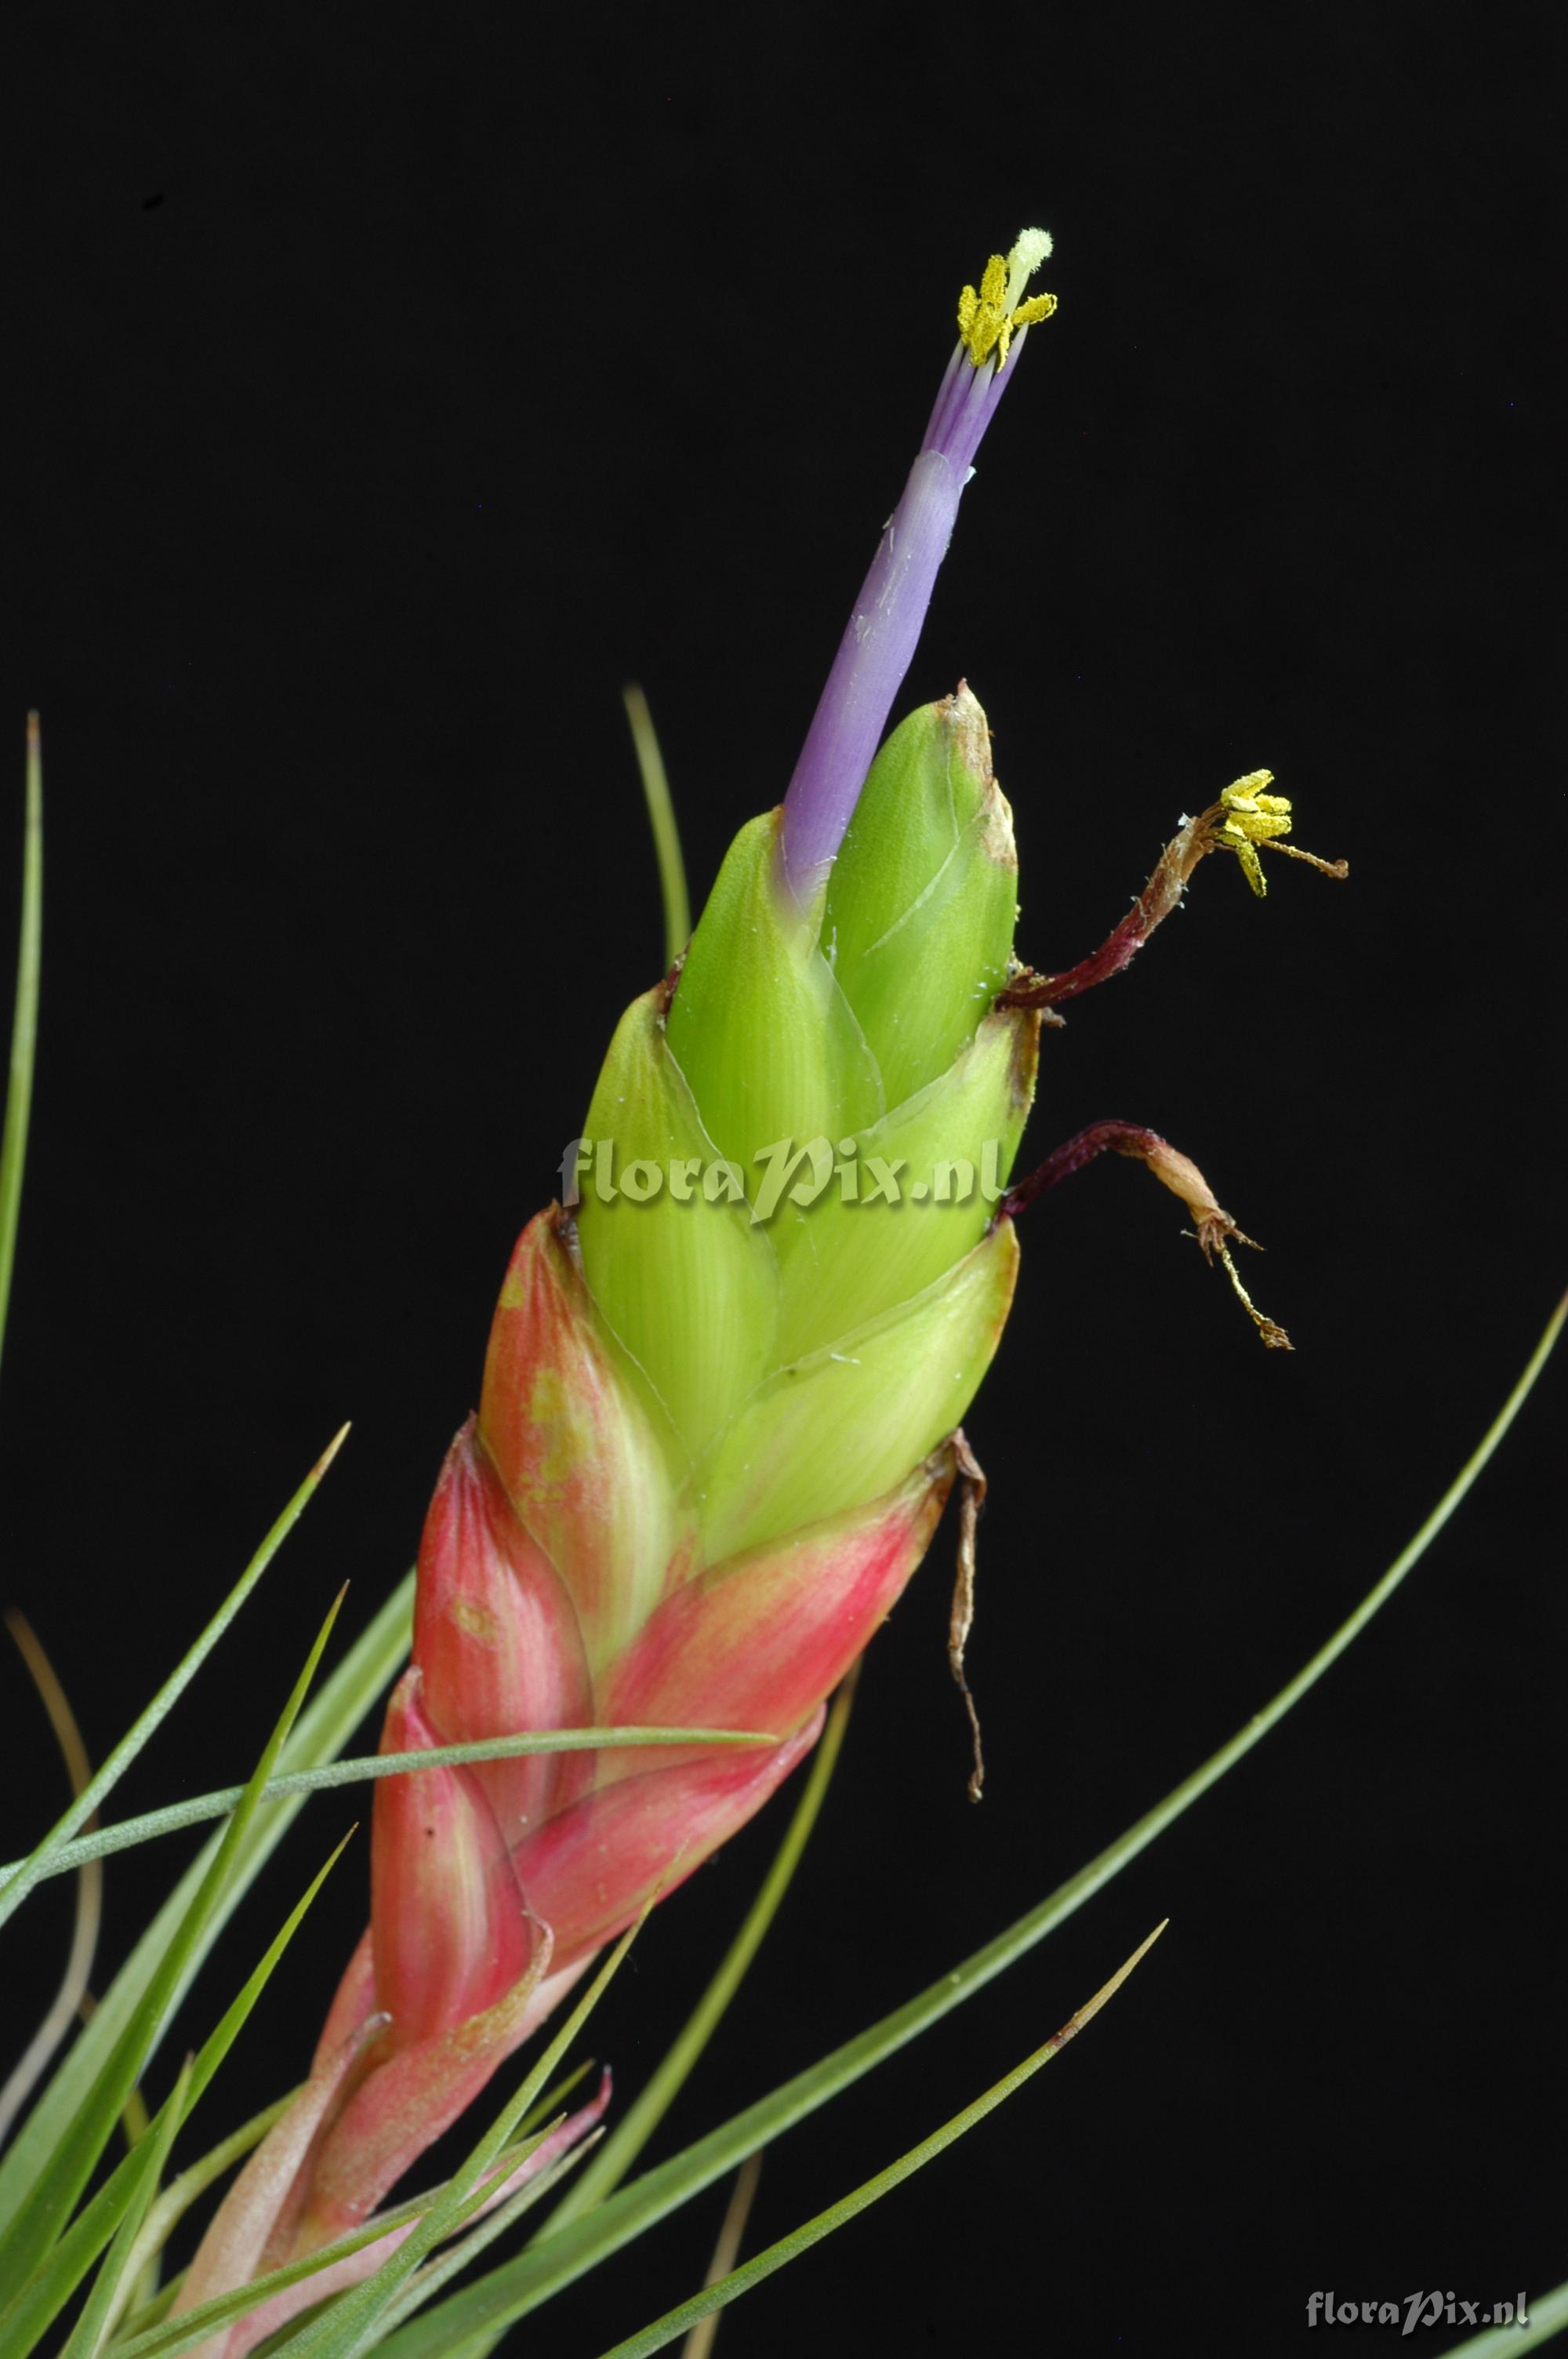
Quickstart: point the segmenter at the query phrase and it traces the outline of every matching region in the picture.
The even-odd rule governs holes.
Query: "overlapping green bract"
[[[672,1495],[696,1519],[708,1562],[872,1499],[910,1472],[959,1421],[991,1356],[1011,1297],[1016,1249],[1010,1224],[991,1225],[1033,1093],[1038,1017],[994,1006],[1010,962],[1018,881],[1010,811],[990,771],[984,714],[967,688],[903,723],[874,764],[824,896],[802,908],[781,880],[776,812],[749,823],[731,847],[673,989],[648,994],[623,1019],[589,1110],[578,1230],[585,1278],[606,1324],[626,1351],[665,1438]],[[640,1162],[661,1176],[651,1197],[595,1184]]]

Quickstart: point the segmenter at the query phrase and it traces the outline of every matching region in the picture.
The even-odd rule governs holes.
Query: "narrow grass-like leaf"
[[[747,2158],[738,2174],[704,2283],[704,2291],[721,2284],[736,2267],[747,2223],[760,2180],[762,2155],[759,2151]],[[713,2308],[689,2326],[683,2347],[683,2359],[708,2359],[722,2314],[722,2306]]]
[[[654,843],[664,915],[665,967],[671,967],[687,946],[692,932],[687,888],[677,825],[662,756],[644,692],[639,686],[629,684],[622,691]]]
[[[1394,1592],[1450,1517],[1492,1456],[1540,1375],[1568,1316],[1565,1296],[1500,1412],[1444,1497],[1361,1604],[1304,1669],[1232,1739],[1097,1857],[1015,1923],[910,2001],[676,2156],[612,2194],[594,2212],[537,2240],[521,2255],[397,2331],[382,2347],[382,2359],[481,2359],[510,2325],[710,2185],[760,2146],[770,2143],[987,1986],[1083,1905],[1244,1756],[1324,1673]]]
[[[118,2235],[127,2219],[139,2221],[138,2240],[146,2226],[144,2196],[155,2159],[162,2169],[159,2143],[162,2125],[169,2123],[171,2138],[179,2125],[167,2102],[144,2125],[114,2175],[52,2250],[6,2311],[3,2325],[5,2346],[22,2354],[32,2352],[111,2238]],[[120,2277],[125,2299],[133,2299],[138,2275],[134,2250]],[[189,2083],[182,2075],[180,2117]]]
[[[920,2143],[843,2198],[671,2311],[612,2347],[602,2359],[646,2359],[810,2249],[914,2175],[985,2118],[1028,2081],[1086,2026],[1131,1974],[1165,1927],[1158,1926],[1091,1999],[1031,2056]]]
[[[585,1995],[524,2077],[524,2082],[470,2151],[442,2198],[400,2247],[365,2284],[350,2291],[290,2346],[297,2359],[350,2359],[375,2337],[384,2312],[430,2252],[449,2236],[470,2190],[491,2168],[518,2122],[532,2104],[596,2007],[645,1921],[647,1908],[620,1940]]]
[[[29,1858],[16,1867],[0,1889],[0,1926],[14,1912],[39,1879],[48,1858],[68,1841],[100,1805],[173,1707],[245,1602],[329,1469],[349,1430],[345,1425],[303,1482],[251,1560],[243,1575],[149,1705]]]
[[[248,2155],[282,2116],[299,2092],[296,2088],[280,2098],[182,2172],[151,2208],[131,2273],[133,2282],[166,2243],[178,2221],[208,2188],[237,2161]],[[516,2138],[499,2159],[494,2177],[503,2181],[567,2118],[566,2098],[594,2069],[593,2060],[587,2058],[545,2092],[520,2121]],[[373,2223],[326,2248],[265,2282],[268,2298],[330,2262],[344,2257],[428,2208],[444,2188],[443,2183],[378,2214]],[[261,2298],[248,2287],[190,2312],[169,2328],[171,2341],[157,2343],[157,2350],[183,2348],[185,2340],[236,2315]],[[121,2359],[134,2339],[137,2352],[152,2349],[151,2330],[163,2321],[183,2279],[182,2271],[168,2280],[141,2310],[123,2323],[115,2359]],[[603,2134],[597,2130],[533,2184],[539,2195],[555,2187],[563,2172],[592,2149]]]
[[[29,2348],[64,2305],[137,2195],[147,2157],[143,2136],[47,2254],[0,2322],[0,2349],[14,2339],[20,2348]],[[298,1925],[349,1839],[344,1837],[316,1876],[193,2061],[184,2114],[190,2114],[239,2034]],[[132,2288],[181,2211],[237,2151],[245,2151],[246,2132],[228,2142],[218,2162],[204,2157],[205,2176],[184,2193],[159,2234],[146,2234],[126,2278]],[[274,2108],[249,2130],[258,2138],[280,2108]]]
[[[13,2214],[147,1989],[232,1829],[204,1845],[116,1976],[0,2162],[0,2227]],[[406,1576],[297,1723],[279,1762],[285,1769],[331,1760],[358,1728],[407,1656],[415,1579]],[[232,1843],[230,1875],[179,1970],[166,2022],[172,2017],[214,1941],[293,1822],[304,1798],[288,1798],[252,1821]]]
[[[1502,2324],[1487,2329],[1450,2350],[1445,2359],[1511,2359],[1511,2355],[1542,2345],[1568,2329],[1568,2283],[1562,2284],[1541,2299],[1530,2301],[1528,2325]]]
[[[341,1840],[314,1878],[195,2059],[186,2114],[188,2119],[237,2039],[275,1969],[326,1879],[351,1838],[352,1829]],[[133,2289],[185,2208],[229,2161],[255,2143],[283,2110],[282,2103],[272,2107],[217,2149],[222,2160],[207,2155],[155,2204],[126,2285]],[[91,2219],[91,2203],[67,2235],[71,2237]]]
[[[135,2282],[129,2272],[136,2240],[166,2166],[168,2151],[186,2112],[192,2061],[188,2056],[170,2095],[143,2136],[147,2154],[144,2168],[139,2172],[135,2194],[127,2204],[109,2250],[60,2359],[94,2359],[107,2332],[122,2287]]]
[[[550,2165],[537,2179],[528,2182],[465,2236],[417,2269],[410,2281],[392,2302],[379,2325],[384,2334],[428,2301],[453,2277],[462,2273],[489,2245],[500,2239],[526,2211],[534,2207],[576,2168],[604,2134],[597,2129]],[[499,2181],[507,2174],[500,2166],[494,2175]]]
[[[769,1732],[669,1726],[568,1728],[465,1742],[417,1751],[356,1756],[271,1779],[258,1799],[264,1802],[437,1767],[528,1756],[628,1747],[777,1746],[781,1737]],[[65,1873],[77,1866],[232,1812],[246,1789],[241,1785],[215,1790],[80,1837],[58,1849],[39,1872],[42,1876]]]
[[[855,1674],[839,1689],[811,1764],[808,1778],[767,1875],[740,1930],[704,1994],[642,2091],[552,2215],[545,2233],[550,2235],[602,2201],[622,2180],[657,2128],[702,2054],[757,1951],[791,1883],[826,1795],[841,1748],[852,1701]]]
[[[162,2319],[115,2342],[114,2359],[170,2359],[249,2311],[427,2214],[450,2190],[449,2180],[388,2209],[333,2242],[173,2319]],[[504,2149],[496,2166],[497,2178],[512,2175],[559,2124],[548,2121]],[[481,2187],[470,2190],[458,2211],[457,2225],[491,2198],[487,2188]],[[556,2173],[542,2173],[540,2186],[548,2183]],[[174,2284],[164,2290],[172,2299]]]
[[[76,2018],[88,1991],[102,1913],[103,1870],[96,1863],[85,1862],[80,1865],[72,1938],[61,1982],[41,2024],[0,2090],[0,2145]],[[47,1653],[24,1615],[8,1610],[4,1618],[38,1692],[65,1765],[72,1794],[81,1794],[91,1777],[91,1764],[68,1698]]]
[[[254,2148],[299,2093],[295,2089],[280,2098],[188,2169],[159,2197],[149,2212],[129,2275],[133,2282],[164,2245],[181,2216],[219,2177]],[[419,2215],[443,2190],[441,2184],[377,2215],[373,2223],[265,2281],[268,2297]],[[587,2059],[541,2096],[518,2125],[518,2136],[501,2157],[494,2176],[503,2181],[566,2117],[564,2099],[594,2067]],[[183,2348],[185,2343],[253,2305],[259,2296],[249,2287],[189,2313],[169,2328],[169,2341],[157,2340],[157,2350]],[[148,2302],[120,2325],[115,2359],[123,2359],[134,2341],[138,2354],[154,2348],[153,2329],[162,2323],[182,2281],[183,2271],[168,2281]],[[563,2169],[591,2149],[601,2133],[595,2132],[533,2183],[539,2194],[555,2186]]]
[[[116,2226],[126,2204],[134,2199],[146,2157],[139,2140],[44,2258],[0,2324],[0,2349],[15,2323],[24,2337],[35,2338],[67,2301]],[[240,2032],[300,1922],[350,1838],[344,1837],[313,1880],[194,2060],[185,2112],[191,2114]],[[138,2254],[128,2281],[133,2288],[161,2237]],[[197,2186],[183,2200],[188,2203],[200,2189]],[[209,2166],[204,2185],[217,2173]]]
[[[27,717],[23,888],[18,958],[4,1132],[0,1141],[0,1351],[4,1345],[20,1206],[34,1076],[41,964],[43,841],[41,752],[38,716],[35,712]]]
[[[257,1765],[257,1768],[187,1916],[92,2085],[5,2229],[0,2245],[0,2359],[17,2359],[31,2344],[15,2313],[32,2315],[37,2305],[25,2288],[62,2231],[118,2120],[127,2095],[144,2071],[150,2043],[168,2007],[181,1965],[223,1885],[232,1854],[299,1709],[342,1602],[340,1593]],[[249,2008],[243,1993],[207,2047],[222,2039],[225,2049]]]

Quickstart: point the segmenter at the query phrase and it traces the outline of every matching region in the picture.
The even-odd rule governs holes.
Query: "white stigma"
[[[1022,300],[1029,279],[1053,251],[1053,238],[1047,231],[1036,228],[1022,230],[1007,255],[1008,277],[1004,309],[1011,312]]]

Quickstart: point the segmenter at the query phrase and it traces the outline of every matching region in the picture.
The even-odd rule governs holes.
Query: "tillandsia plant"
[[[607,2080],[571,2108],[540,2097],[623,1943],[445,2189],[384,2209],[401,2179],[601,1955],[764,1803],[818,1742],[827,1704],[917,1568],[956,1485],[961,1510],[949,1656],[972,1723],[972,1794],[981,1793],[980,1730],[963,1669],[984,1478],[962,1428],[1012,1304],[1022,1216],[1038,1195],[1106,1149],[1138,1158],[1177,1198],[1271,1347],[1288,1339],[1249,1302],[1231,1249],[1247,1241],[1193,1160],[1147,1128],[1101,1121],[1015,1176],[1044,1033],[1062,1004],[1125,968],[1211,852],[1229,852],[1261,895],[1264,853],[1289,853],[1290,807],[1260,769],[1182,823],[1128,914],[1076,966],[1035,969],[1015,954],[1019,858],[981,706],[965,683],[885,732],[983,434],[1053,297],[1026,291],[1051,242],[1028,231],[958,299],[958,339],[903,494],[885,528],[781,807],[741,828],[689,941],[669,889],[670,970],[626,1010],[550,1204],[524,1229],[501,1288],[479,1401],[442,1468],[418,1552],[409,1665],[395,1680],[376,1761],[337,1766],[374,1778],[371,1923],[341,1979],[303,2086],[159,2192],[166,2158],[305,1910],[307,1893],[223,2018],[107,2177],[93,2176],[201,1951],[265,1854],[258,1804],[316,1782],[402,1658],[405,1623],[395,1598],[293,1730],[324,1633],[248,1787],[72,1842],[252,1589],[330,1460],[315,1469],[172,1680],[54,1831],[0,1883],[0,1922],[45,1875],[203,1815],[229,1818],[115,1984],[0,2167],[0,2359],[25,2359],[97,2267],[66,2344],[69,2359],[242,2355],[272,2336],[308,2359],[341,2359],[390,2339],[398,2359],[472,2359],[528,2310],[854,2079],[1019,1956],[1257,1742],[1383,1602],[1489,1454],[1550,1349],[1563,1314],[1455,1490],[1367,1603],[1282,1695],[1097,1863],[932,1990],[630,2187],[612,2193],[654,2118],[643,2100],[524,2255],[414,2321],[450,2276],[583,2154],[611,2104]],[[1128,1967],[1024,2064],[875,2180],[617,2350],[654,2351],[874,2199],[1007,2096],[1085,2023]],[[0,1317],[15,1224],[36,985],[39,779],[34,736],[27,910],[0,1206]],[[186,2208],[248,2153],[182,2279],[157,2288],[157,2256]],[[827,1747],[814,1767],[785,1853],[819,1798]],[[743,1940],[705,2005],[710,2020],[748,1955]],[[436,2247],[488,2212],[450,2255]]]
[[[380,1785],[373,1815],[372,1922],[332,2006],[307,2086],[235,2184],[187,2277],[178,2307],[190,2309],[361,2227],[425,2146],[454,2119],[602,1948],[755,1812],[816,1742],[829,1696],[920,1564],[956,1479],[967,1492],[952,1658],[961,1683],[981,1476],[961,1426],[1007,1320],[1019,1266],[1018,1215],[1038,1190],[1106,1147],[1140,1157],[1186,1204],[1205,1249],[1226,1257],[1239,1233],[1192,1162],[1146,1129],[1102,1123],[1012,1185],[1044,1024],[1056,1005],[1125,965],[1210,850],[1232,850],[1260,893],[1260,847],[1283,846],[1291,809],[1259,771],[1181,830],[1130,916],[1082,967],[1038,974],[1014,956],[1019,874],[1011,811],[991,769],[986,716],[968,686],[908,715],[881,743],[981,440],[1053,296],[1024,292],[1051,242],[1030,231],[959,297],[958,339],[903,494],[885,528],[783,802],[736,837],[688,946],[624,1015],[563,1172],[562,1198],[530,1222],[514,1252],[493,1321],[479,1409],[451,1446],[420,1547],[412,1661],[391,1701],[382,1744],[395,1754],[547,1728],[651,1726],[772,1731],[747,1752],[622,1747],[432,1769]],[[212,2342],[233,2359],[327,2287],[309,2279]],[[523,2166],[535,2171],[599,2119],[602,2092]],[[373,2242],[332,2273],[342,2284],[386,2256]]]

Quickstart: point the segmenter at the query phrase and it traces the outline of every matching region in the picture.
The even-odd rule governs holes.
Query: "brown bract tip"
[[[684,949],[672,963],[660,986],[660,1004],[658,1013],[661,1020],[667,1016],[675,996],[688,951]]]
[[[983,708],[964,679],[960,679],[953,694],[937,701],[935,711],[952,738],[955,749],[971,771],[988,782],[992,777],[990,756],[991,734]]]

